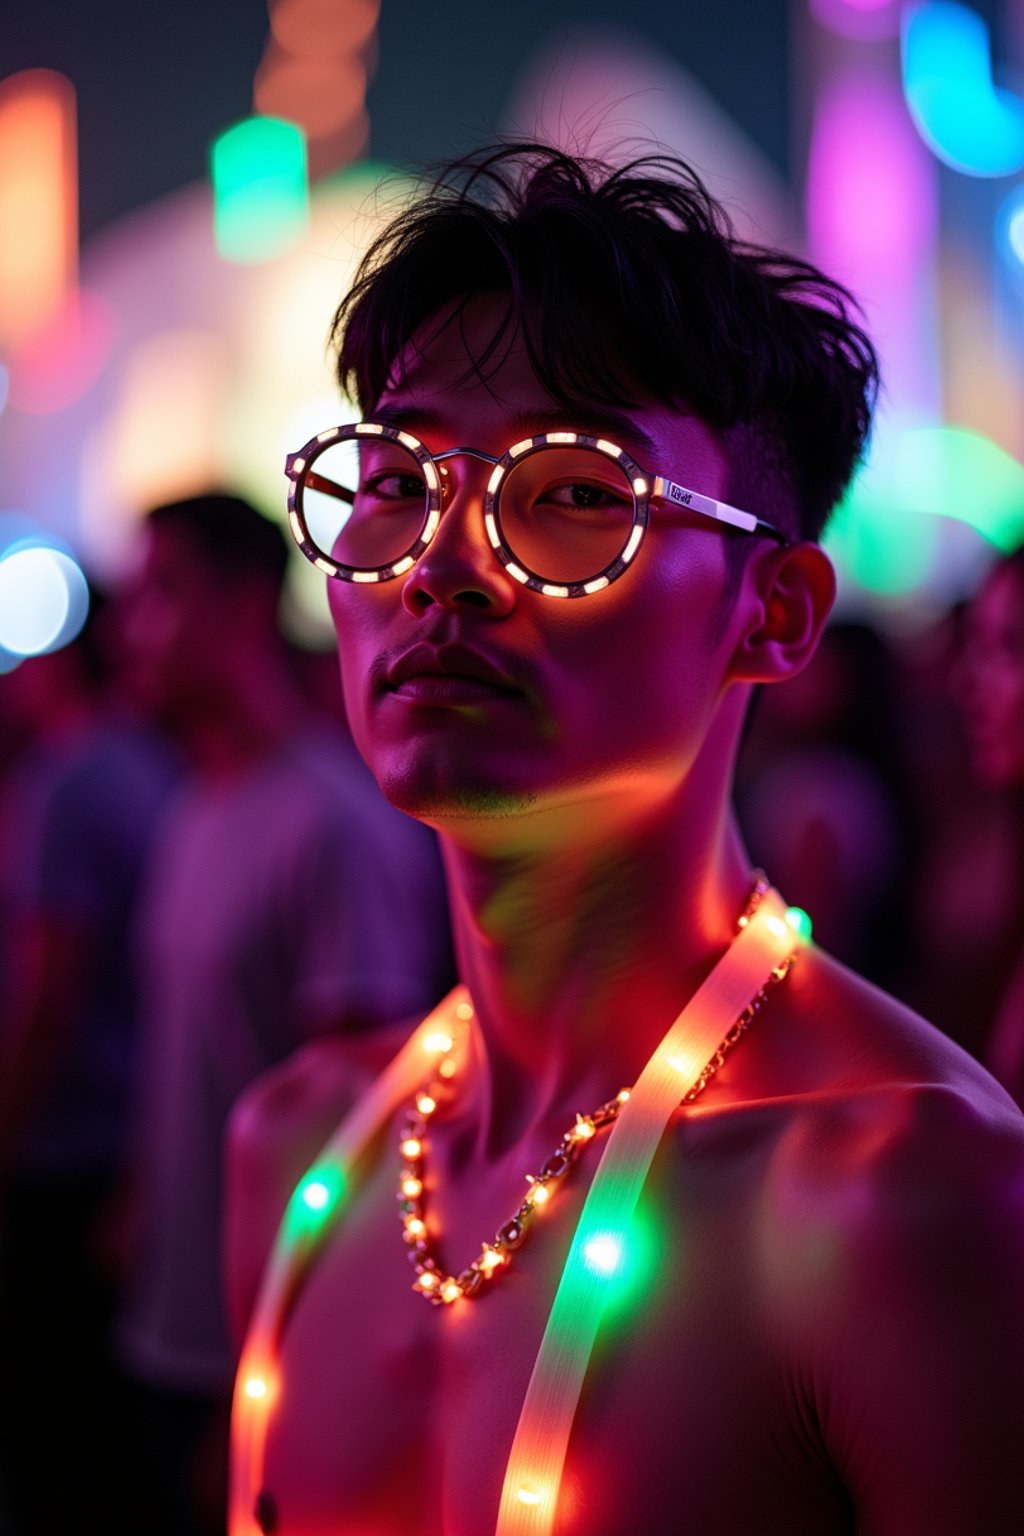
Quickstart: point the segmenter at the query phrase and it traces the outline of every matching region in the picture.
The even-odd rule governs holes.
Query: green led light
[[[810,940],[812,933],[812,920],[804,909],[797,907],[788,907],[785,913],[785,920],[798,936],[805,940]]]
[[[220,135],[211,146],[211,171],[214,199],[214,231],[218,253],[226,260],[242,263],[255,263],[272,259],[291,249],[304,234],[308,224],[309,202],[305,139],[300,127],[281,119],[253,117],[241,121]]]
[[[344,1191],[344,1177],[341,1168],[335,1165],[321,1163],[309,1169],[292,1194],[285,1216],[284,1231],[289,1243],[317,1233],[325,1222],[333,1215]]]
[[[582,1249],[585,1266],[592,1274],[609,1279],[614,1278],[621,1268],[623,1261],[623,1242],[621,1236],[608,1232],[598,1232],[586,1241]]]

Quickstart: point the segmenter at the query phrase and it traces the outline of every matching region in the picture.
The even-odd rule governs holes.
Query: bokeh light
[[[997,240],[1004,254],[1015,267],[1024,268],[1024,187],[1018,186],[1004,199],[997,216],[996,223]]]
[[[362,48],[369,40],[377,23],[380,7],[379,0],[273,0],[270,9],[270,24],[274,40],[282,50],[297,57],[323,57],[329,54],[341,54]]]
[[[839,36],[859,41],[874,41],[897,36],[900,24],[901,0],[810,0],[810,11],[818,21]]]
[[[8,549],[0,560],[0,647],[17,656],[32,656],[56,649],[70,641],[80,631],[88,610],[88,587],[81,569],[72,558],[60,550],[38,544],[20,543]]]
[[[254,89],[254,103],[260,113],[300,123],[303,131],[310,138],[326,137],[337,133],[353,120],[363,116],[366,84],[366,69],[355,55],[344,59],[274,56],[259,67]]]
[[[256,116],[240,121],[216,139],[211,149],[211,171],[214,193],[214,226],[217,251],[225,260],[241,263],[258,263],[278,257],[292,249],[307,231],[309,214],[305,139],[302,130],[293,123],[277,118]]]
[[[1009,175],[1024,167],[1024,102],[1012,92],[994,85],[989,34],[985,20],[967,7],[949,0],[931,0],[907,9],[902,26],[902,58],[904,93],[918,132],[939,159],[960,172],[985,177]]]
[[[76,290],[69,294],[61,306],[18,352],[11,369],[10,386],[10,403],[13,408],[33,414],[48,414],[61,411],[85,394],[96,380],[110,357],[115,326],[112,308],[102,296],[88,291]]]
[[[78,258],[77,165],[74,88],[67,78],[51,70],[33,69],[12,75],[0,82],[0,341],[16,350],[53,314],[76,283]]]

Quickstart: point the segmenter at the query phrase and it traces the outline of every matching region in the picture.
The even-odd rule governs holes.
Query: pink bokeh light
[[[809,10],[818,22],[839,36],[860,41],[875,41],[896,36],[899,32],[901,7],[900,0],[809,0]]]
[[[897,77],[864,67],[838,72],[818,94],[806,186],[807,229],[810,254],[826,271],[848,285],[865,306],[870,329],[881,353],[888,400],[898,415],[926,413],[935,405],[934,318],[931,295],[938,227],[937,167],[910,122]]]
[[[114,312],[109,302],[97,293],[78,289],[71,292],[56,314],[20,348],[12,361],[10,372],[10,404],[13,409],[32,414],[47,414],[61,411],[83,396],[98,377],[110,356],[114,334]]]

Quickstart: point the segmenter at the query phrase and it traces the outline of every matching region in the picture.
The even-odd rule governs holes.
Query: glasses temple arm
[[[307,469],[303,477],[305,488],[309,490],[314,490],[343,501],[353,507],[355,500],[355,494],[336,482]]]
[[[756,516],[728,504],[689,490],[658,475],[654,480],[651,493],[652,499],[658,499],[678,507],[682,507],[746,532],[761,531],[771,536],[784,546],[789,544],[788,538],[775,526]]]

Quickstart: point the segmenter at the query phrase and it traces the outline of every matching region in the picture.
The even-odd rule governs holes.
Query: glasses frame
[[[498,458],[472,447],[454,447],[433,455],[420,440],[405,430],[386,424],[368,422],[343,425],[322,431],[286,459],[285,473],[289,480],[288,519],[292,535],[305,556],[327,576],[353,583],[380,584],[409,572],[434,540],[444,508],[446,489],[440,464],[455,456],[470,456],[493,466],[484,497],[484,526],[491,549],[509,575],[526,588],[554,598],[578,598],[596,593],[620,578],[635,560],[649,523],[651,501],[663,501],[743,533],[769,535],[786,548],[790,542],[778,528],[754,515],[642,469],[630,455],[606,437],[573,431],[550,431],[520,440]],[[614,560],[588,578],[569,583],[551,581],[526,567],[504,540],[500,519],[500,491],[512,466],[549,447],[584,446],[616,462],[630,480],[634,503],[632,524],[624,546]],[[304,512],[303,493],[306,486],[354,505],[354,494],[332,481],[318,481],[310,471],[318,456],[338,442],[362,437],[380,438],[398,443],[413,455],[422,468],[427,492],[426,516],[418,538],[394,562],[378,567],[353,567],[324,554],[312,540]]]

